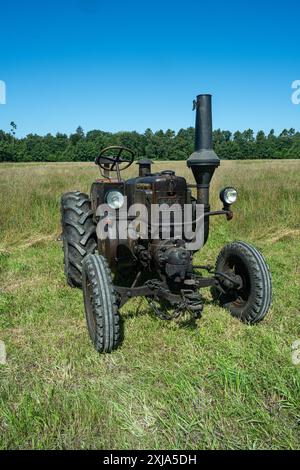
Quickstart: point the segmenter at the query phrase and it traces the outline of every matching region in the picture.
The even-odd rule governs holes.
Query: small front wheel
[[[99,255],[91,254],[85,257],[83,261],[82,282],[85,311],[88,329],[90,337],[95,347],[98,352],[110,352],[118,346],[120,339],[120,321],[117,300],[108,263],[104,257]]]
[[[223,292],[215,287],[212,288],[212,295],[214,299],[219,302],[221,306],[228,309],[233,316],[238,318],[245,323],[253,324],[262,320],[265,316],[270,308],[272,296],[272,291],[271,276],[266,262],[262,254],[253,246],[244,242],[239,241],[225,245],[218,256],[215,269],[216,273],[220,273],[219,277],[221,286]],[[222,273],[227,275],[227,279],[233,276],[241,281],[239,286],[232,287],[230,283],[222,282]]]

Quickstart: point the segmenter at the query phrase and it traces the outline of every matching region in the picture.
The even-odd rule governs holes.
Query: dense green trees
[[[134,149],[138,157],[145,156],[154,160],[158,159],[165,160],[180,160],[185,159],[193,152],[194,136],[194,129],[191,127],[187,129],[180,129],[177,134],[172,130],[152,132],[149,128],[142,134],[135,131],[112,133],[96,130],[85,133],[80,126],[70,136],[59,132],[54,136],[50,134],[43,136],[32,134],[20,139],[16,138],[16,124],[12,121],[10,133],[0,130],[0,161],[39,161],[92,161],[101,149],[109,145],[123,145]],[[284,129],[277,137],[272,129],[267,136],[262,130],[255,135],[253,130],[249,129],[242,132],[238,131],[234,133],[218,129],[213,132],[214,148],[221,159],[261,159],[300,158],[300,132],[296,132],[295,129]]]

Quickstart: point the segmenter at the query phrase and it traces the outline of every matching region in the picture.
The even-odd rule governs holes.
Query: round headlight
[[[124,202],[124,198],[123,194],[118,191],[109,191],[106,197],[106,201],[110,208],[115,209],[119,209],[123,206]]]
[[[222,202],[229,205],[237,201],[237,191],[235,188],[231,187],[227,187],[223,189],[222,189],[220,193],[220,198]]]

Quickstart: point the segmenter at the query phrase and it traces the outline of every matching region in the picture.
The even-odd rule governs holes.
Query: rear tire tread
[[[93,213],[88,195],[79,191],[64,193],[61,199],[61,218],[65,273],[68,284],[72,287],[82,287],[82,261],[87,255],[95,252],[97,246],[96,227],[93,221]]]

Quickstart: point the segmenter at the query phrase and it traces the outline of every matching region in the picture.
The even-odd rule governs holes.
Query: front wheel
[[[219,302],[221,306],[228,309],[233,316],[238,318],[245,323],[253,324],[262,320],[265,316],[270,308],[272,296],[272,291],[271,276],[266,262],[262,254],[253,246],[244,242],[239,241],[225,245],[218,256],[215,269],[216,273],[220,273],[219,277],[222,291],[213,286],[212,291],[213,299]],[[240,279],[240,285],[234,287],[226,282],[225,276],[222,281],[222,273],[229,277],[236,276],[236,279]]]
[[[117,300],[108,263],[103,256],[93,254],[89,254],[83,259],[82,282],[84,302],[87,325],[90,337],[95,347],[98,352],[110,352],[118,346],[120,339],[120,321]]]

